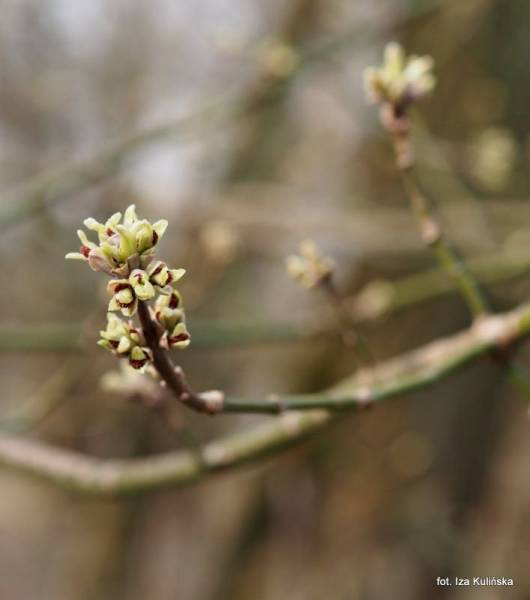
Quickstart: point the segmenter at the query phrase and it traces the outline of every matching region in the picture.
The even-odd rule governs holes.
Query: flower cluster
[[[128,358],[131,366],[137,370],[143,367],[152,359],[151,352],[145,345],[145,339],[140,329],[134,327],[131,321],[126,322],[110,312],[107,316],[107,328],[100,332],[100,339],[97,344],[110,351],[116,355],[123,358]]]
[[[390,105],[398,112],[404,111],[408,105],[421,99],[429,94],[435,86],[435,78],[432,72],[434,63],[430,56],[418,56],[412,55],[407,58],[400,44],[393,42],[387,45],[384,51],[383,63],[379,68],[370,67],[366,69],[364,73],[365,89],[370,100],[375,103],[383,105]]]
[[[84,231],[78,230],[77,234],[81,242],[80,252],[67,253],[66,258],[87,261],[94,271],[103,271],[110,275],[122,277],[129,271],[129,262],[132,257],[138,257],[139,266],[144,268],[151,262],[155,247],[167,228],[168,222],[164,220],[160,220],[152,224],[146,220],[137,218],[134,204],[127,208],[124,214],[122,224],[122,214],[118,212],[113,215],[103,224],[90,217],[84,221],[84,225],[89,229],[97,232],[99,244],[89,241]]]
[[[185,273],[185,269],[169,269],[166,264],[159,261],[150,264],[145,271],[141,269],[136,268],[131,271],[129,277],[125,279],[115,279],[110,281],[108,285],[108,290],[112,295],[108,308],[109,311],[121,311],[124,316],[131,316],[135,314],[137,309],[138,301],[144,301],[153,299],[158,292],[163,293],[170,294],[172,290],[170,284],[177,282]]]
[[[322,254],[316,244],[311,240],[305,240],[300,247],[300,255],[292,255],[287,257],[286,262],[287,271],[295,280],[308,289],[316,287],[322,283],[332,275],[335,266],[332,260]]]
[[[190,336],[186,328],[184,314],[181,305],[181,299],[180,295],[177,291],[173,290],[170,295],[160,295],[155,304],[155,310],[154,315],[157,322],[162,326],[164,331],[160,340],[160,345],[165,348],[174,347],[181,349],[186,348],[190,342]]]
[[[158,344],[165,348],[184,348],[190,344],[190,336],[186,328],[180,294],[171,287],[185,275],[185,269],[170,269],[166,263],[154,258],[155,247],[167,228],[167,221],[161,220],[152,224],[148,221],[137,217],[134,204],[126,209],[122,220],[121,212],[114,214],[103,224],[90,217],[83,222],[88,229],[97,232],[98,242],[90,241],[83,230],[77,231],[81,244],[80,251],[67,254],[66,258],[86,261],[94,271],[103,271],[112,277],[107,287],[111,297],[108,307],[107,328],[100,332],[101,338],[98,344],[120,357],[127,358],[132,368],[142,369],[153,360],[152,350],[148,348],[141,328],[135,327],[132,321],[124,321],[113,312],[119,312],[125,317],[132,318],[137,312],[139,303],[155,300],[155,308],[149,312],[158,329]]]

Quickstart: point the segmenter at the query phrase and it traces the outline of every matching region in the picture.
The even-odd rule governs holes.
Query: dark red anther
[[[80,248],[80,253],[87,258],[88,258],[90,251],[91,251],[90,248],[84,245],[83,244]]]
[[[180,342],[187,341],[191,338],[190,337],[188,333],[182,333],[176,336],[171,336],[169,339],[170,343],[174,344]]]
[[[132,368],[133,367],[135,369],[139,369],[144,366],[147,361],[147,359],[130,359],[129,362]]]
[[[179,307],[180,301],[179,297],[178,295],[173,293],[170,297],[169,307],[172,309],[175,309]]]
[[[156,231],[154,230],[153,229],[152,241],[152,245],[155,246],[157,244],[159,237]]]

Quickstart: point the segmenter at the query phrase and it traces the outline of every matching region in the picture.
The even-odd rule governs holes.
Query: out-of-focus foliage
[[[437,89],[414,117],[421,183],[438,201],[446,231],[467,257],[530,245],[528,189],[530,79],[530,4],[523,0],[371,1],[336,0],[148,2],[0,0],[0,181],[6,197],[37,173],[96,155],[102,147],[149,127],[168,123],[228,94],[235,118],[202,117],[183,131],[137,150],[107,178],[39,211],[37,215],[2,231],[0,260],[7,285],[0,294],[3,325],[81,322],[85,337],[75,377],[64,377],[64,353],[1,354],[2,408],[6,415],[44,391],[64,396],[37,432],[48,441],[102,457],[130,457],[201,443],[218,432],[252,424],[254,417],[224,417],[212,420],[182,411],[172,415],[173,432],[138,404],[96,384],[114,365],[114,357],[98,351],[94,343],[105,312],[106,292],[99,276],[62,259],[72,245],[72,229],[89,213],[100,219],[133,203],[153,221],[164,217],[176,224],[161,243],[165,260],[188,271],[181,287],[190,320],[288,319],[318,305],[318,297],[301,291],[285,274],[284,258],[310,237],[335,261],[339,288],[350,294],[372,279],[391,279],[431,267],[396,176],[391,149],[362,93],[362,68],[378,59],[386,42],[396,38],[408,51],[435,58]],[[376,598],[425,599],[443,593],[433,586],[437,576],[510,576],[516,581],[510,597],[524,599],[530,593],[528,524],[530,448],[525,408],[505,385],[503,374],[484,361],[456,374],[438,386],[361,415],[346,416],[337,426],[259,467],[214,478],[193,488],[125,501],[90,501],[2,471],[0,591],[1,598],[158,600]],[[255,396],[273,391],[313,392],[352,372],[355,357],[336,338],[313,343],[233,348],[220,352],[190,349],[179,355],[192,383]],[[444,296],[363,328],[379,360],[466,326],[468,317],[460,299]],[[496,309],[508,308],[529,297],[528,279],[487,290]],[[448,599],[503,597],[506,591],[452,588],[443,592]]]

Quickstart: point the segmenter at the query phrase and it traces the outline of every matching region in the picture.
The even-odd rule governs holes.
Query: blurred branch
[[[408,258],[413,254],[417,255],[425,249],[418,241],[416,224],[410,218],[410,209],[406,207],[392,207],[364,202],[364,206],[356,206],[354,214],[323,214],[320,210],[305,209],[308,198],[314,198],[312,190],[288,185],[273,185],[256,181],[251,183],[231,185],[212,196],[207,196],[209,206],[202,208],[194,206],[184,211],[182,219],[188,228],[221,219],[232,226],[240,237],[244,246],[261,255],[271,255],[278,258],[278,245],[269,245],[270,235],[303,239],[309,237],[318,240],[331,238],[339,243],[348,244],[353,240],[356,253],[378,257],[396,256],[400,253]],[[469,229],[469,222],[477,222],[477,211],[469,201],[469,195],[455,194],[448,197],[438,206],[441,219],[451,232],[452,240],[457,246],[474,255],[492,253],[495,248],[481,226]],[[514,232],[527,234],[528,228],[524,225],[530,222],[530,205],[524,198],[499,198],[495,201],[489,200],[484,204],[484,211],[497,239],[504,241],[513,237]],[[387,233],[390,229],[395,233],[390,248]],[[297,218],[292,218],[293,211],[298,211]],[[247,202],[248,197],[253,197],[253,204]],[[267,210],[258,209],[262,205],[267,205]]]
[[[391,118],[382,119],[383,124],[391,135],[393,140],[396,162],[403,185],[408,195],[412,209],[416,216],[422,240],[432,251],[441,269],[445,271],[453,281],[467,305],[474,320],[482,319],[491,312],[491,306],[478,281],[465,262],[446,236],[435,213],[433,204],[424,194],[417,180],[415,155],[410,133],[410,124],[406,109],[397,104],[390,107]],[[508,375],[513,384],[530,400],[530,374],[514,358],[509,356],[505,348],[492,355],[500,367],[507,367]]]
[[[119,173],[126,163],[139,151],[150,145],[157,144],[176,137],[194,136],[206,131],[211,131],[213,126],[222,124],[236,118],[240,118],[251,112],[262,110],[278,99],[298,75],[316,63],[327,60],[353,45],[367,42],[375,34],[365,27],[358,26],[341,35],[329,37],[301,48],[299,59],[295,67],[285,76],[275,78],[256,102],[247,103],[240,100],[238,92],[228,94],[213,102],[208,102],[188,115],[168,123],[141,131],[97,153],[91,158],[61,167],[44,171],[20,186],[15,192],[5,195],[0,212],[0,231],[33,215],[46,208],[105,180]],[[441,3],[437,0],[430,5],[413,11],[396,27],[401,27],[417,19],[421,19],[438,9]]]
[[[294,321],[236,320],[207,321],[190,319],[190,329],[193,335],[192,348],[201,349],[293,342],[333,333],[335,325],[331,314],[326,320],[319,308],[317,320],[311,310]],[[346,299],[345,303],[355,322],[369,322],[426,301],[436,299],[455,292],[452,282],[445,273],[436,268],[424,272],[404,277],[395,281],[380,280],[369,283],[354,297]],[[74,322],[0,326],[0,352],[15,352],[38,351],[65,352],[82,349],[82,326]],[[530,253],[525,252],[512,252],[477,258],[468,262],[470,271],[484,284],[491,285],[502,283],[527,275],[530,268]]]
[[[43,323],[24,325],[9,325],[0,327],[0,352],[18,352],[33,351],[66,352],[82,349],[82,328],[78,321],[73,322]]]
[[[38,425],[66,400],[69,390],[80,374],[82,366],[79,357],[73,357],[65,360],[62,366],[43,384],[35,395],[27,402],[12,412],[0,417],[0,431],[12,433],[19,433],[28,432]]]
[[[139,132],[112,147],[103,150],[90,159],[43,172],[22,185],[19,190],[4,197],[3,206],[0,212],[0,231],[32,215],[57,202],[64,200],[68,197],[119,173],[125,164],[135,153],[151,144],[160,143],[175,136],[185,136],[191,133],[198,134],[201,126],[210,128],[212,123],[229,119],[237,113],[237,105],[231,96],[230,100],[225,99],[206,104],[187,116],[170,123]]]
[[[13,469],[35,475],[74,490],[96,494],[118,495],[143,492],[190,483],[207,474],[230,469],[282,448],[321,428],[332,420],[331,412],[316,407],[344,408],[348,406],[362,406],[429,385],[471,360],[521,339],[530,332],[530,304],[525,304],[510,312],[485,318],[464,332],[429,344],[417,350],[382,364],[377,370],[377,383],[367,384],[367,372],[361,373],[345,380],[324,394],[300,397],[286,397],[282,400],[256,402],[230,399],[237,411],[252,406],[278,410],[291,404],[310,409],[306,412],[288,412],[273,420],[211,442],[203,447],[199,457],[195,452],[181,451],[142,459],[120,460],[100,460],[37,442],[0,434],[0,464]]]
[[[438,219],[434,212],[432,204],[426,197],[420,188],[414,172],[415,162],[414,151],[411,143],[409,125],[405,128],[392,124],[388,129],[393,138],[397,166],[399,170],[403,186],[406,191],[410,201],[411,207],[417,219],[421,237],[423,241],[432,251],[441,269],[445,270],[454,283],[468,306],[474,318],[487,313],[489,309],[488,303],[467,265],[458,254],[445,235]],[[406,115],[399,117],[403,120],[407,119]]]
[[[249,111],[261,110],[278,97],[297,75],[311,63],[328,58],[332,54],[359,40],[358,36],[350,32],[336,39],[317,44],[300,57],[298,65],[285,77],[276,79],[262,96],[259,102],[249,104],[239,101],[237,93],[227,94],[221,99],[207,103],[186,116],[166,124],[139,132],[109,148],[104,149],[91,158],[77,163],[43,172],[22,185],[18,191],[4,197],[3,206],[0,212],[0,231],[38,212],[51,205],[119,173],[125,164],[135,153],[149,145],[160,143],[176,136],[198,135],[204,131],[211,131],[213,125],[219,125],[237,117],[241,117]]]

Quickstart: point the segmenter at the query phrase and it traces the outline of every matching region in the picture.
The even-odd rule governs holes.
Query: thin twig
[[[193,333],[193,349],[211,349],[266,344],[290,343],[309,339],[331,333],[335,325],[334,321],[322,318],[322,309],[317,312],[309,311],[295,321],[278,321],[258,319],[208,321],[189,319],[190,329]],[[354,323],[368,322],[390,315],[419,304],[454,293],[455,289],[452,280],[448,279],[445,273],[436,268],[403,277],[394,281],[384,280],[371,282],[356,295],[344,298],[344,305]],[[82,349],[82,328],[77,321],[57,323],[36,323],[29,325],[0,325],[0,352],[68,352]],[[468,263],[469,270],[482,284],[495,285],[517,279],[527,275],[530,268],[530,253],[526,252],[498,254],[471,259]]]
[[[340,293],[336,286],[331,274],[321,280],[319,287],[328,299],[334,311],[341,336],[344,345],[353,349],[360,358],[360,363],[366,365],[375,366],[376,362],[374,357],[365,338],[356,328],[355,323],[354,316],[347,306],[345,299]]]
[[[67,399],[70,389],[81,373],[81,360],[79,356],[74,356],[65,360],[63,364],[58,368],[48,380],[41,385],[37,393],[15,410],[0,417],[0,431],[15,433],[29,432],[41,423]]]
[[[77,198],[82,198],[81,191],[93,185],[98,184],[119,173],[125,164],[139,151],[150,145],[163,142],[168,139],[182,138],[212,131],[214,127],[257,110],[265,109],[279,99],[292,82],[309,67],[330,59],[357,44],[378,40],[378,36],[369,28],[357,26],[339,36],[335,35],[327,37],[302,49],[297,66],[285,77],[276,79],[263,96],[259,104],[246,104],[240,100],[240,94],[237,90],[213,101],[209,100],[183,117],[162,125],[144,129],[115,144],[100,150],[91,158],[54,169],[44,171],[31,178],[13,193],[4,196],[0,213],[0,231],[38,213],[47,207],[77,194]],[[402,27],[417,19],[421,19],[438,10],[442,0],[437,0],[432,5],[417,10],[395,26]]]
[[[85,456],[71,451],[49,446],[43,443],[0,434],[0,464],[13,469],[38,476],[56,484],[81,492],[103,495],[119,495],[146,492],[188,484],[210,473],[232,469],[270,453],[281,449],[326,426],[333,418],[329,410],[311,408],[305,411],[289,411],[272,420],[213,441],[202,448],[200,461],[195,452],[179,451],[142,459],[120,460],[103,460]],[[509,312],[484,318],[462,333],[440,340],[380,365],[377,384],[372,387],[366,384],[366,378],[361,374],[348,378],[318,398],[312,405],[344,409],[344,403],[337,407],[337,398],[351,398],[350,404],[365,404],[378,400],[382,400],[432,384],[473,359],[521,339],[530,334],[530,302]],[[326,405],[324,398],[329,397]]]
[[[474,317],[480,316],[490,312],[487,300],[467,266],[447,239],[430,203],[421,190],[415,178],[413,169],[415,162],[409,131],[403,132],[393,132],[393,139],[397,165],[399,169],[403,185],[411,202],[411,207],[417,218],[421,236],[425,244],[430,247],[440,266],[451,278],[467,303]]]
[[[414,169],[415,163],[415,156],[410,133],[410,118],[406,112],[399,114],[393,109],[388,115],[393,114],[395,118],[390,117],[386,122],[387,129],[392,135],[397,166],[400,172],[403,185],[409,197],[412,209],[417,218],[421,236],[425,244],[430,247],[440,266],[450,276],[469,308],[474,319],[483,318],[490,312],[491,308],[487,298],[469,269],[456,250],[446,238],[430,202],[423,193],[415,177]],[[510,379],[519,390],[530,400],[530,376],[522,366],[512,362],[513,358],[509,354],[510,348],[505,348],[503,352],[508,360],[498,360],[499,366],[508,367],[507,373]]]
[[[151,317],[148,304],[143,301],[138,301],[138,313],[147,347],[152,351],[153,364],[165,385],[171,390],[179,402],[198,412],[212,414],[219,412],[218,407],[225,397],[222,392],[214,390],[197,394],[192,389],[187,380],[184,372],[180,366],[175,366],[172,362],[168,350],[160,346],[161,331],[156,323]]]

